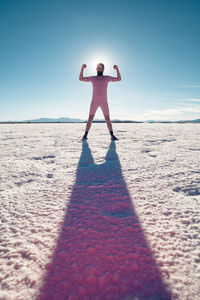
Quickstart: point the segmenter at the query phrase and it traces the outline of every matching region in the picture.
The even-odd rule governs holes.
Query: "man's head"
[[[96,68],[97,72],[97,76],[102,76],[104,71],[104,64],[103,63],[99,63]]]

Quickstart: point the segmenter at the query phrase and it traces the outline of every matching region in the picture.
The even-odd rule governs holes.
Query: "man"
[[[92,100],[90,106],[89,116],[86,127],[85,133],[82,139],[82,140],[86,140],[87,139],[87,135],[91,126],[91,124],[95,115],[97,108],[100,106],[103,112],[105,120],[106,120],[107,126],[111,136],[111,140],[118,140],[118,138],[114,136],[112,126],[109,115],[109,109],[107,99],[107,90],[108,82],[113,81],[119,81],[121,80],[121,76],[117,65],[114,65],[113,68],[116,69],[117,75],[117,77],[113,77],[108,75],[103,75],[104,69],[104,65],[103,63],[99,63],[96,68],[97,72],[96,76],[83,77],[83,71],[86,67],[86,64],[83,64],[80,72],[79,79],[79,80],[84,81],[88,81],[92,82],[93,86],[93,91]]]

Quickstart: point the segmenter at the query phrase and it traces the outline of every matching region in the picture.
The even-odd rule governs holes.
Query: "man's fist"
[[[84,65],[83,63],[82,68],[86,68],[87,67],[85,63]]]
[[[113,66],[114,69],[118,69],[118,66],[116,65]]]

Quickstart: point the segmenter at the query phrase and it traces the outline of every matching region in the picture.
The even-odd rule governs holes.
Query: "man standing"
[[[82,140],[86,140],[87,139],[87,135],[96,112],[97,108],[100,106],[103,112],[105,120],[106,120],[107,126],[111,136],[111,140],[118,140],[118,138],[114,136],[112,126],[109,115],[109,109],[107,99],[107,90],[108,82],[113,81],[119,81],[121,80],[121,76],[117,65],[114,65],[113,68],[116,69],[117,75],[117,77],[113,77],[108,75],[103,76],[104,69],[104,65],[103,63],[99,63],[96,68],[97,72],[96,76],[83,77],[83,71],[86,67],[86,64],[83,64],[80,72],[79,79],[79,80],[84,81],[88,81],[92,82],[93,86],[93,91],[92,100],[90,106],[89,116],[86,127],[85,133],[82,139]]]

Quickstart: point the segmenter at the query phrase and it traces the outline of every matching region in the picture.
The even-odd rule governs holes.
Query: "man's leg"
[[[82,139],[82,140],[86,140],[87,139],[87,135],[91,126],[94,116],[95,115],[89,115],[89,116],[86,127],[85,133]]]
[[[115,136],[114,136],[112,128],[112,126],[109,115],[104,115],[107,125],[108,128],[111,136],[111,140],[117,140],[119,139]]]
[[[111,136],[112,141],[113,140],[117,140],[119,139],[114,136],[112,126],[109,115],[109,110],[108,103],[106,102],[101,106],[102,112],[103,110],[104,117],[106,121],[107,126]]]
[[[82,140],[86,140],[87,139],[87,135],[91,126],[93,119],[95,115],[96,111],[98,107],[98,104],[94,102],[96,101],[91,101],[89,113],[89,117],[87,123],[85,133],[83,137],[82,136]]]
[[[112,126],[109,115],[104,115],[104,117],[106,121],[107,126],[109,131],[112,131]]]
[[[89,115],[89,116],[86,127],[86,128],[87,133],[90,129],[94,116],[94,114],[93,114]]]

